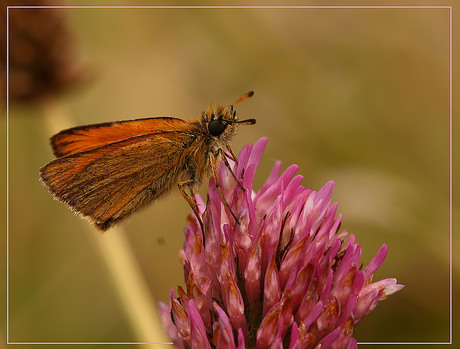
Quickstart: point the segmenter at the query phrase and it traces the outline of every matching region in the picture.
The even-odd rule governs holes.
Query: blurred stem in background
[[[169,343],[161,324],[155,303],[143,278],[134,255],[125,236],[126,232],[120,227],[113,228],[109,231],[110,236],[103,236],[88,224],[86,229],[105,263],[121,302],[123,308],[129,319],[134,334],[138,342],[160,342]],[[41,102],[44,122],[51,135],[74,125],[68,111],[60,101],[48,98]]]
[[[50,135],[75,125],[66,106],[61,102],[57,95],[88,80],[88,69],[82,64],[77,51],[73,33],[67,19],[68,10],[48,8],[42,9],[9,8],[9,34],[7,39],[6,26],[0,28],[0,35],[5,45],[2,45],[2,52],[0,62],[4,68],[0,74],[4,74],[7,70],[6,64],[7,46],[9,50],[9,105],[33,102],[42,112],[44,124]],[[110,236],[102,236],[88,225],[88,232],[100,255],[104,261],[123,308],[129,319],[136,342],[170,342],[165,335],[156,310],[155,302],[144,279],[123,231],[119,228],[111,230]],[[24,5],[56,5],[57,1],[38,0]],[[11,1],[0,9],[2,17],[6,18],[6,5],[22,5]],[[0,91],[5,101],[6,95],[5,84],[1,86]]]

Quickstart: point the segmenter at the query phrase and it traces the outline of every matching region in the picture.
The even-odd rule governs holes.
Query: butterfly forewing
[[[185,120],[171,117],[158,117],[156,118],[147,118],[128,121],[121,121],[108,123],[104,123],[77,127],[62,131],[51,138],[51,146],[56,157],[60,157],[97,148],[105,145],[141,135],[164,131],[183,131],[187,124]]]

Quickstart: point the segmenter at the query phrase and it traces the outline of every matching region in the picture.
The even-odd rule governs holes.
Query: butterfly
[[[242,187],[232,170],[227,159],[237,160],[229,144],[240,125],[255,125],[256,119],[239,120],[234,105],[253,95],[252,91],[247,93],[235,102],[227,106],[208,107],[199,118],[188,120],[172,117],[157,117],[95,124],[71,128],[60,132],[52,137],[50,141],[56,158],[40,169],[40,179],[56,199],[66,204],[69,208],[90,221],[97,229],[104,231],[128,217],[135,212],[177,187],[194,212],[202,226],[195,195],[196,190],[208,176],[214,177],[217,188],[225,204],[238,224],[238,220],[223,196],[217,173],[218,164],[223,161],[238,184]]]

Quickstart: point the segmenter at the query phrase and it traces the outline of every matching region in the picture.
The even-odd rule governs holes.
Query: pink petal
[[[301,348],[301,344],[299,339],[299,335],[297,323],[295,322],[294,321],[291,330],[291,337],[288,349],[299,349]]]
[[[243,299],[241,293],[231,275],[227,274],[227,283],[222,285],[224,294],[224,298],[226,309],[233,327],[236,328],[242,328],[245,335],[248,331],[246,320],[244,313],[245,308]]]
[[[250,304],[253,304],[257,299],[260,293],[261,273],[262,275],[261,265],[262,251],[259,239],[252,249],[249,255],[248,261],[244,272],[245,286],[246,293]]]
[[[307,239],[306,237],[289,250],[284,260],[281,264],[279,272],[281,287],[284,288],[291,272],[293,268],[298,267],[302,260],[302,256],[305,255],[305,246]]]
[[[323,304],[320,300],[319,302],[313,305],[312,309],[302,321],[306,329],[309,329],[312,324],[317,321],[317,320],[323,309]]]
[[[358,301],[359,300],[357,308],[355,312],[355,316],[358,321],[365,315],[374,309],[379,301],[386,299],[390,295],[400,290],[405,286],[396,284],[396,279],[392,278],[388,278],[375,282],[363,287],[359,295]]]
[[[303,179],[303,176],[298,175],[293,178],[288,184],[285,190],[283,198],[283,206],[285,207],[294,197],[298,192],[300,183]],[[300,188],[301,189],[304,187]]]
[[[257,202],[259,197],[269,188],[275,183],[279,176],[281,167],[281,162],[277,161],[273,167],[271,172],[261,189],[258,191],[254,199],[254,202]]]
[[[346,349],[358,349],[358,345],[356,339],[352,338],[349,338],[348,344]]]
[[[188,342],[190,339],[190,332],[191,334],[190,326],[190,322],[189,315],[187,311],[179,301],[175,298],[174,292],[170,292],[170,298],[171,316],[174,323],[178,331],[180,338]]]
[[[292,301],[294,309],[297,309],[309,286],[312,280],[314,271],[314,266],[310,263],[297,273],[293,279],[293,283],[287,287],[291,292]]]
[[[283,318],[281,317],[279,322],[278,325],[278,330],[274,339],[270,346],[270,349],[283,349]]]
[[[272,345],[276,335],[280,331],[282,338],[286,334],[287,330],[291,325],[293,321],[293,311],[291,298],[288,291],[288,293],[284,294],[280,301],[272,307],[264,317],[256,335],[257,342],[256,343],[256,348],[266,348]]]
[[[281,295],[281,289],[280,287],[278,273],[274,257],[274,254],[272,254],[271,261],[267,269],[264,280],[264,290],[263,313],[264,317],[270,308],[271,309],[274,304],[280,299]]]
[[[324,337],[321,340],[315,348],[331,348],[332,343],[337,339],[340,333],[341,328],[339,327],[338,327],[333,330],[333,331],[329,333]]]
[[[261,223],[262,230],[260,234],[264,234],[264,239],[262,245],[264,251],[267,252],[269,249],[276,250],[278,245],[280,233],[280,226],[283,218],[282,215],[282,199],[280,195],[275,201],[273,205],[269,211],[267,211],[264,219]],[[266,252],[263,256],[264,262],[264,267],[268,262],[268,255]]]
[[[377,255],[375,256],[364,270],[364,277],[366,281],[366,282],[370,282],[373,275],[383,262],[385,259],[386,255],[388,251],[388,246],[387,244],[383,244],[377,253]]]
[[[211,285],[211,280],[207,279],[203,279],[199,281],[195,278],[193,274],[191,274],[187,282],[187,289],[189,297],[193,299],[196,306],[199,311],[205,325],[207,331],[211,332],[212,327],[211,310],[210,312],[212,302]],[[184,300],[181,304],[185,304]]]
[[[185,348],[184,343],[180,337],[176,327],[172,321],[171,316],[171,309],[165,304],[159,301],[158,307],[160,318],[163,325],[164,330],[175,346],[177,348]]]
[[[241,328],[239,328],[238,331],[238,345],[237,349],[245,349],[245,340],[243,332]]]
[[[233,330],[227,315],[218,304],[214,302],[213,306],[216,311],[218,315],[218,319],[213,326],[213,341],[218,348],[228,349],[232,349],[236,348],[233,334]]]
[[[237,276],[236,272],[235,259],[232,249],[227,245],[222,243],[220,246],[222,259],[219,264],[220,268],[218,275],[218,279],[222,286],[227,280],[229,276],[232,280],[235,280]]]
[[[255,144],[250,155],[250,157],[248,161],[248,165],[252,164],[256,166],[256,169],[259,163],[262,156],[265,148],[268,141],[268,138],[264,137],[261,137]]]
[[[339,318],[340,312],[340,305],[337,299],[335,298],[328,301],[328,302],[324,307],[321,313],[316,322],[318,329],[323,333],[327,333],[335,328]]]
[[[188,310],[190,318],[190,322],[191,334],[190,344],[192,348],[196,348],[211,349],[211,347],[207,338],[205,327],[201,317],[197,309],[193,300],[188,301]]]
[[[275,336],[276,332],[278,326],[281,309],[276,306],[265,315],[263,320],[257,332],[256,339],[257,337],[256,348],[262,348],[260,349],[269,348]]]

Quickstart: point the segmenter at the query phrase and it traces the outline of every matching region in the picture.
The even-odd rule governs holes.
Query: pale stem
[[[157,309],[156,304],[141,273],[135,257],[126,238],[126,232],[120,227],[111,228],[108,232],[103,235],[89,224],[85,224],[86,230],[90,239],[96,247],[105,264],[118,295],[123,308],[128,318],[137,341],[144,343],[159,343],[148,347],[161,348],[160,342],[166,348],[171,348],[169,339],[164,332]],[[46,100],[42,105],[44,120],[50,136],[55,134],[64,129],[76,126],[66,106],[57,100]]]

